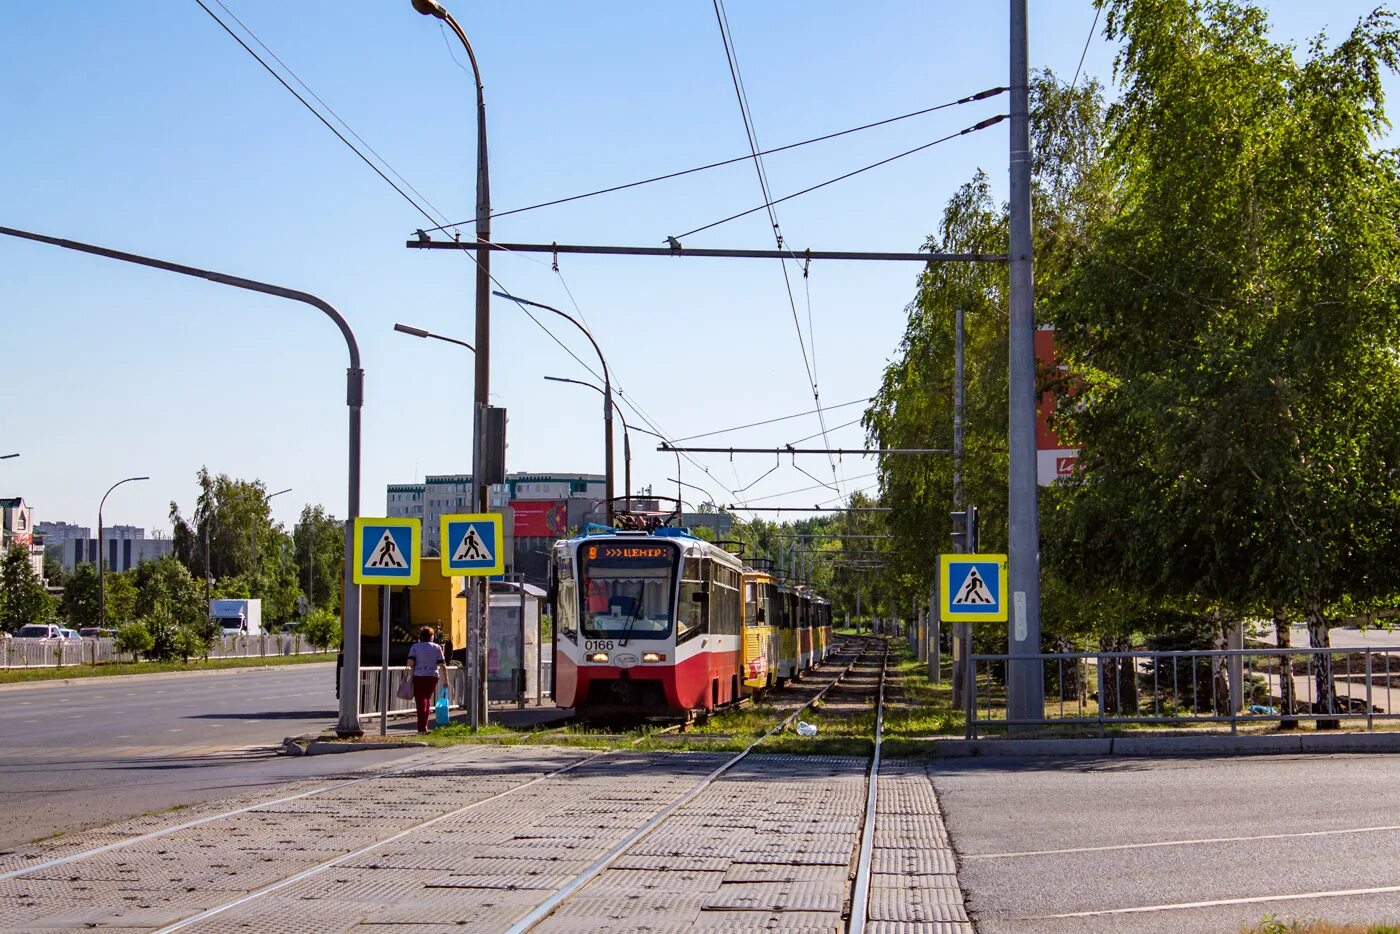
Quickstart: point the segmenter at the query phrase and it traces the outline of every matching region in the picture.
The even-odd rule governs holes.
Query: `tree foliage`
[[[7,550],[0,560],[0,631],[13,632],[24,625],[49,623],[54,617],[55,601],[46,592],[42,579],[34,572],[28,546],[16,546]]]
[[[61,611],[69,626],[75,628],[98,626],[100,604],[98,575],[92,564],[80,563],[66,580],[61,603]]]

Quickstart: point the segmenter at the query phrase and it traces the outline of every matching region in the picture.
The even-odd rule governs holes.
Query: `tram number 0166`
[[[611,651],[614,647],[614,640],[585,640],[585,651]]]

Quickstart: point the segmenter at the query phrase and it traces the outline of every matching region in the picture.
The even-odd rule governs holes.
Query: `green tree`
[[[108,572],[105,577],[106,613],[108,627],[117,627],[136,620],[137,590],[134,578],[134,572],[118,573]]]
[[[902,341],[864,418],[870,442],[879,447],[950,449],[952,434],[956,310],[965,315],[965,454],[962,470],[963,501],[978,506],[982,549],[997,552],[1005,549],[1008,456],[1006,443],[1008,278],[1000,264],[931,263],[920,275]],[[1037,290],[1042,290],[1064,273],[1104,209],[1102,161],[1104,111],[1100,87],[1091,80],[1069,90],[1049,71],[1034,74],[1031,81],[1032,188]],[[878,577],[880,592],[898,599],[896,610],[906,615],[911,601],[926,603],[930,593],[934,555],[949,549],[953,495],[953,463],[948,456],[890,456],[879,461],[880,500],[893,511],[865,524],[890,534],[885,570]],[[994,198],[989,177],[981,170],[949,200],[937,230],[925,244],[927,249],[971,253],[1005,253],[1008,241],[1007,209]],[[1046,601],[1046,632],[1080,628],[1083,620],[1056,616],[1057,606]]]
[[[0,560],[0,631],[12,632],[25,625],[47,623],[53,619],[55,601],[46,592],[42,581],[33,569],[28,546],[16,546],[9,549]]]
[[[1116,67],[1124,92],[1111,114],[1107,169],[1115,188],[1102,199],[1112,206],[1066,274],[1051,282],[1044,298],[1080,387],[1058,412],[1064,431],[1082,445],[1081,470],[1047,525],[1048,555],[1059,572],[1176,603],[1223,626],[1242,612],[1271,612],[1285,630],[1289,608],[1305,613],[1314,646],[1327,646],[1327,623],[1340,609],[1393,600],[1400,490],[1395,424],[1400,423],[1400,364],[1396,356],[1400,274],[1400,176],[1394,155],[1373,148],[1385,121],[1380,76],[1396,65],[1400,41],[1389,13],[1372,13],[1335,47],[1318,37],[1303,56],[1269,39],[1267,16],[1253,4],[1180,0],[1109,0],[1106,31],[1122,44]],[[1326,661],[1318,666],[1317,703],[1330,705],[1333,682]]]
[[[91,564],[83,563],[77,566],[72,574],[67,578],[61,603],[61,611],[69,626],[75,628],[98,626],[100,605],[98,579],[95,568]]]
[[[208,619],[208,608],[203,597],[203,588],[174,556],[166,557],[141,564],[133,572],[136,588],[135,614],[145,620],[157,642],[156,652],[160,652],[173,642],[173,635],[166,637],[151,620],[167,621],[171,627],[187,626],[197,628],[206,627]]]
[[[321,506],[308,504],[303,509],[292,536],[292,548],[296,564],[296,577],[312,606],[338,612],[339,608],[345,536],[343,524]]]

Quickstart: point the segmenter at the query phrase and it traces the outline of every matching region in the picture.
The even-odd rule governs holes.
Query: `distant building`
[[[103,530],[104,563],[106,570],[119,572],[128,570],[140,564],[173,554],[173,540],[164,537],[146,538],[143,529],[127,526],[120,526]],[[71,573],[79,564],[88,563],[96,566],[98,555],[98,542],[96,538],[71,538],[50,549],[57,556],[65,571]]]
[[[548,550],[554,541],[567,536],[569,529],[593,521],[601,521],[601,503],[605,490],[605,478],[602,474],[524,473],[508,474],[505,482],[490,488],[488,499],[492,509],[502,511],[507,517],[508,564],[513,572],[525,574],[530,582],[543,582],[547,577]],[[421,484],[388,484],[386,492],[387,516],[419,518],[423,523],[423,545],[426,554],[438,555],[441,515],[474,511],[471,504],[472,480],[469,474],[427,476]]]
[[[28,551],[30,562],[35,574],[44,580],[44,552],[42,536],[36,534],[33,519],[33,509],[25,503],[22,497],[0,498],[0,554],[7,554],[12,548],[20,547]]]
[[[55,547],[71,539],[92,537],[92,529],[88,527],[60,521],[45,521],[35,523],[35,533],[42,537],[46,549]]]

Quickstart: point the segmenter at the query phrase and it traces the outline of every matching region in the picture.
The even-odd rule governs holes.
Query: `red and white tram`
[[[557,706],[574,708],[582,719],[599,721],[686,717],[735,702],[741,697],[743,564],[736,556],[679,528],[660,527],[648,532],[606,530],[555,543],[551,561],[551,596],[555,633],[554,694]]]

